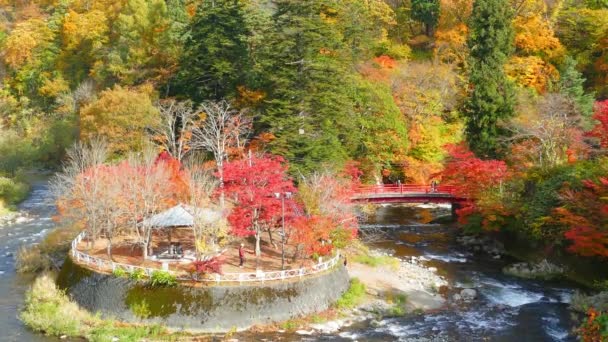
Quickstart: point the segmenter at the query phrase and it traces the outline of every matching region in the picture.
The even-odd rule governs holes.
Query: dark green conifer
[[[514,109],[514,93],[513,86],[504,73],[504,65],[513,50],[513,43],[512,12],[508,0],[475,0],[469,25],[470,33],[467,43],[470,50],[469,61],[469,94],[463,109],[466,116],[466,136],[471,149],[482,157],[495,157],[499,143],[498,138],[504,133],[500,126],[501,121],[512,116]]]
[[[174,92],[185,95],[197,102],[208,100],[217,100],[234,97],[236,93],[236,88],[246,77],[250,65],[248,56],[247,39],[250,33],[245,20],[242,2],[237,0],[204,0],[198,5],[196,14],[191,23],[180,65],[181,69],[177,77],[176,88]]]

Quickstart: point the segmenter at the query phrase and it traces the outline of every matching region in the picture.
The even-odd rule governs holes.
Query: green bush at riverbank
[[[12,178],[0,176],[0,215],[3,215],[11,211],[15,210],[15,205],[19,203],[24,200],[27,196],[29,191],[29,185],[25,182],[19,180],[19,177]]]
[[[168,335],[165,329],[159,326],[135,326],[120,324],[111,320],[104,320],[81,309],[74,303],[60,290],[56,286],[50,274],[44,274],[36,279],[32,287],[26,294],[25,307],[19,318],[30,328],[50,336],[83,337],[90,341],[111,341],[115,338],[119,341],[139,341],[143,338],[169,340],[177,338]]]

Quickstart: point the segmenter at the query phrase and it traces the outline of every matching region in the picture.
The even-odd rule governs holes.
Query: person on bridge
[[[431,185],[431,192],[435,192],[437,191],[437,187],[438,183],[436,180],[432,180]]]

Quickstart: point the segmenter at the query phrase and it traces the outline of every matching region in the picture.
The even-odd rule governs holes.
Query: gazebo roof
[[[165,228],[176,227],[193,226],[194,224],[195,217],[197,217],[206,223],[214,223],[220,220],[222,216],[221,212],[207,208],[198,208],[181,203],[165,211],[152,216],[143,220],[142,224],[156,228]]]

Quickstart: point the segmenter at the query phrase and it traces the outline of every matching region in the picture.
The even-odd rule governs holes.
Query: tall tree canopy
[[[250,66],[248,54],[247,40],[251,33],[246,24],[242,1],[228,0],[205,0],[198,4],[196,13],[190,24],[183,54],[181,60],[181,70],[177,76],[176,87],[173,91],[187,96],[196,102],[207,100],[220,100],[226,98],[234,98],[237,91],[237,86],[243,82]]]
[[[412,17],[416,20],[421,21],[425,26],[425,31],[427,36],[432,36],[435,28],[438,23],[440,15],[440,0],[412,0],[411,5]]]
[[[502,133],[500,126],[500,121],[513,115],[514,97],[512,86],[505,76],[504,65],[513,50],[513,31],[511,22],[512,14],[508,0],[475,0],[473,7],[472,15],[470,19],[470,33],[467,43],[470,51],[469,60],[469,95],[464,107],[467,122],[466,135],[470,146],[479,155],[485,157],[496,155],[498,144],[498,138]]]

